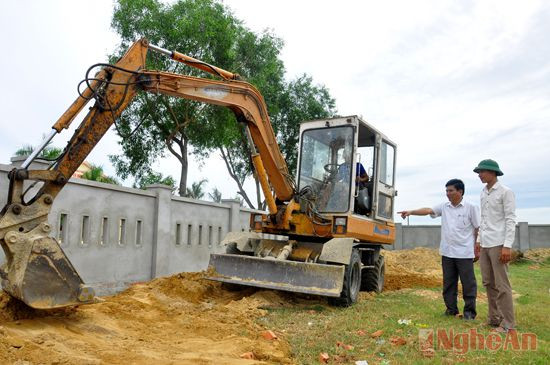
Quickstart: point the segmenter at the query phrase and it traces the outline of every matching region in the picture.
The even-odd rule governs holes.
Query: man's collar
[[[449,201],[447,201],[447,206],[457,207],[465,205],[464,204],[464,199],[463,199],[455,206]]]
[[[484,189],[489,192],[491,190],[495,190],[499,189],[501,185],[499,181],[498,181],[490,188],[492,189],[488,189],[486,184]]]

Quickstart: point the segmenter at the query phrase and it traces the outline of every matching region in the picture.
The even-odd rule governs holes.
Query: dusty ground
[[[440,287],[442,283],[441,258],[437,250],[426,248],[416,248],[412,250],[383,251],[385,259],[386,266],[385,283],[384,290],[397,290],[406,288],[423,287],[427,288]]]
[[[38,311],[30,309],[2,292],[0,296],[0,364],[184,364],[220,364],[293,363],[289,345],[278,332],[278,339],[267,340],[261,335],[266,329],[259,325],[257,319],[265,314],[264,307],[293,305],[298,302],[292,294],[252,289],[236,292],[225,291],[220,284],[203,279],[203,273],[186,273],[135,285],[124,292],[96,304],[50,311]],[[385,251],[386,265],[386,290],[415,290],[419,295],[439,297],[439,293],[424,289],[413,289],[440,287],[442,281],[439,255],[436,250],[419,248],[413,250]],[[550,250],[526,252],[525,257],[540,260],[550,256]],[[240,358],[245,354],[253,352],[253,359]],[[372,294],[362,292],[361,299],[369,299]],[[324,305],[325,301],[313,300]]]
[[[80,307],[46,312],[33,310],[8,297],[4,292],[0,298],[0,363],[14,363],[20,359],[31,364],[224,364],[290,363],[289,346],[283,339],[267,340],[262,337],[263,328],[254,321],[265,312],[259,308],[279,299],[268,291],[244,291],[236,293],[223,290],[219,284],[202,279],[203,274],[189,273],[160,279],[144,284],[139,284],[116,296],[104,298],[104,302]],[[255,360],[239,357],[248,352],[253,352]]]
[[[550,248],[537,248],[539,249],[534,249],[526,251],[523,255],[524,258],[538,263],[545,261],[546,259],[550,257]]]

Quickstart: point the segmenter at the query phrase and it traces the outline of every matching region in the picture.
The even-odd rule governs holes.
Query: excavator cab
[[[382,244],[392,244],[395,236],[393,220],[394,199],[395,145],[388,138],[357,116],[349,116],[303,122],[300,128],[300,144],[298,159],[296,198],[280,210],[283,215],[253,214],[251,218],[251,232],[236,232],[227,236],[223,243],[227,245],[227,254],[211,254],[210,265],[216,271],[212,279],[227,283],[259,287],[326,296],[336,305],[351,305],[356,301],[360,290],[380,292],[383,288],[384,276],[384,259],[380,253]],[[266,237],[264,233],[278,234],[278,240]]]
[[[325,214],[338,215],[344,214],[392,223],[394,192],[395,144],[382,134],[357,116],[352,116],[327,120],[311,121],[302,123],[300,133],[301,138],[298,173],[298,189],[311,188],[317,199],[316,203],[318,211]]]

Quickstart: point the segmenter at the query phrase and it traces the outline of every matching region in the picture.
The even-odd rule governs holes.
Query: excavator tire
[[[350,306],[357,301],[361,285],[361,260],[359,250],[353,248],[349,264],[345,268],[343,287],[340,297],[336,298],[329,298],[329,304],[337,306],[346,307]]]
[[[384,256],[379,255],[377,260],[373,269],[368,269],[362,270],[361,277],[361,290],[366,291],[379,293],[383,290],[385,274],[385,263]]]

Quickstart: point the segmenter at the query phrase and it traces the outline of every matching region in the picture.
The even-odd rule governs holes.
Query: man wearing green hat
[[[474,252],[479,259],[483,284],[487,292],[489,309],[488,314],[488,324],[497,328],[493,331],[504,333],[515,327],[512,290],[508,276],[508,263],[511,258],[511,248],[515,238],[516,217],[515,212],[515,196],[511,189],[503,185],[498,180],[498,176],[504,175],[497,162],[490,159],[481,161],[473,171],[477,173],[482,183],[486,184],[481,193],[481,221],[478,238]]]

